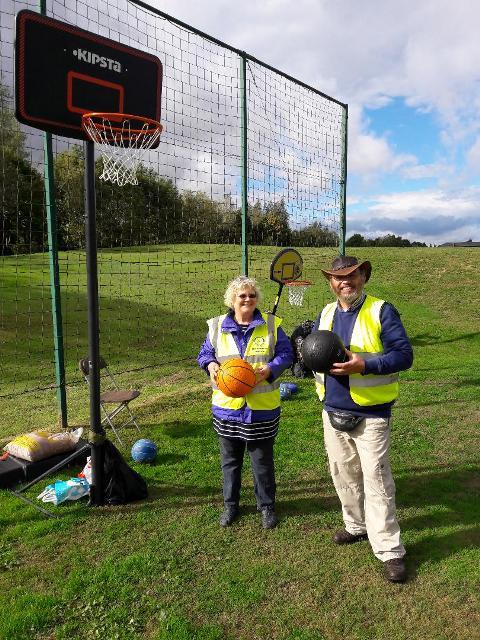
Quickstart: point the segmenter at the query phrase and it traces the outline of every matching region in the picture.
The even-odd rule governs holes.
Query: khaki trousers
[[[406,552],[400,538],[400,528],[396,517],[395,488],[388,456],[390,437],[390,420],[385,418],[365,418],[352,432],[343,432],[335,429],[331,426],[328,413],[323,411],[324,438],[332,479],[342,506],[342,512],[346,530],[355,535],[367,533],[375,556],[382,561],[403,557]]]

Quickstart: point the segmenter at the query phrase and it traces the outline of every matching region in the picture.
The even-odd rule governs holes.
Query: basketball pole
[[[277,294],[272,311],[272,315],[275,315],[280,299],[284,284],[282,281],[279,285],[279,288]]]
[[[94,506],[100,506],[104,504],[104,446],[106,433],[102,426],[100,412],[99,319],[96,218],[94,142],[87,140],[84,144],[85,164],[85,220],[86,242],[87,293],[88,309],[88,351],[89,373],[90,425],[91,463],[92,467],[92,484],[90,488],[90,498],[89,505]]]

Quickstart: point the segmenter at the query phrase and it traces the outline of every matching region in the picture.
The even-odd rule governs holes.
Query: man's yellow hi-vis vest
[[[384,301],[367,295],[355,321],[351,338],[350,351],[357,353],[366,360],[383,354],[383,345],[380,338],[381,329],[380,314]],[[387,375],[368,374],[364,375],[358,373],[349,376],[350,396],[355,403],[361,406],[369,406],[391,402],[398,397],[399,387],[398,381],[399,377],[398,373]],[[337,308],[337,301],[326,306],[322,312],[319,326],[319,330],[332,330],[334,315]],[[321,401],[325,396],[325,380],[323,374],[315,373],[316,385],[318,395]]]
[[[280,395],[279,388],[280,384],[277,380],[271,384],[264,380],[260,383],[248,394],[243,398],[230,398],[224,394],[213,384],[212,404],[219,407],[235,410],[241,409],[246,402],[251,410],[272,410],[280,406]],[[261,313],[264,323],[255,327],[249,339],[243,359],[251,364],[255,369],[268,362],[273,358],[277,339],[277,332],[282,320],[271,314]],[[209,334],[210,341],[215,350],[217,362],[222,363],[233,358],[241,357],[235,341],[231,333],[222,331],[221,326],[227,314],[225,314],[208,320]]]

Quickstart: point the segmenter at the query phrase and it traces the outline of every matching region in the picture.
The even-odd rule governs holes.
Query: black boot
[[[277,517],[273,506],[268,506],[261,509],[261,513],[262,527],[265,529],[272,529],[276,527],[279,521]]]
[[[238,515],[238,507],[231,505],[226,505],[223,512],[220,517],[220,525],[223,527],[227,527],[231,525]]]

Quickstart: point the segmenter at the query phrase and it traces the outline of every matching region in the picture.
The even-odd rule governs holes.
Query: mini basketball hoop
[[[294,280],[285,282],[285,284],[288,288],[288,298],[290,305],[295,306],[302,306],[304,297],[306,291],[312,284],[312,282],[305,280]]]
[[[103,171],[99,179],[116,183],[120,186],[129,183],[134,185],[138,184],[136,172],[141,159],[146,152],[157,144],[163,127],[159,122],[145,117],[119,113],[94,112],[82,114],[82,126],[92,141],[100,146],[103,163]]]

